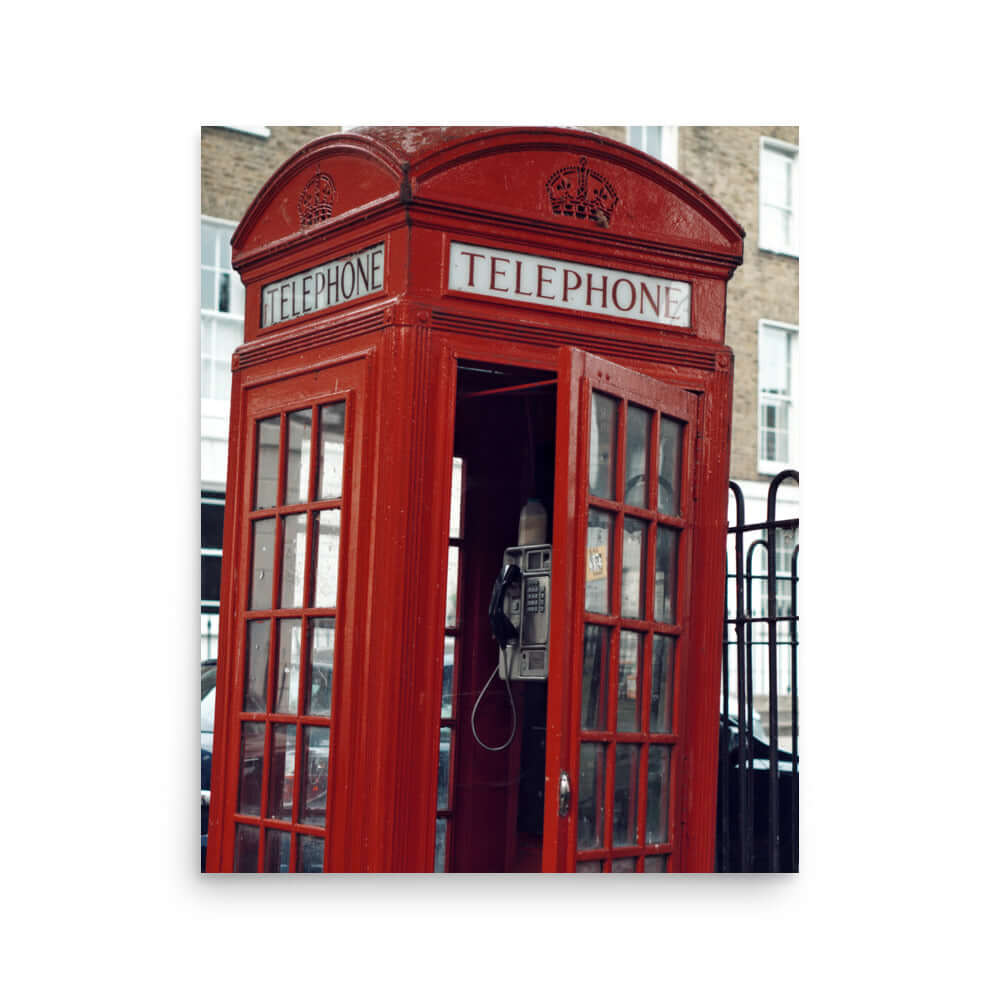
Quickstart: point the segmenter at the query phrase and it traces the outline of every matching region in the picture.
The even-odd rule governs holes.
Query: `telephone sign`
[[[234,234],[232,260],[247,289],[244,341],[234,354],[208,869],[219,872],[672,872],[713,870],[733,352],[724,343],[726,285],[742,258],[743,230],[721,207],[668,165],[596,134],[564,129],[388,127],[331,135],[301,148],[263,187]]]

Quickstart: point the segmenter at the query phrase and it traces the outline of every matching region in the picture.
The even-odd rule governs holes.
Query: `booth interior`
[[[457,599],[453,623],[457,726],[452,796],[451,872],[535,872],[541,870],[548,681],[541,679],[503,679],[501,650],[493,633],[488,611],[507,548],[518,545],[522,509],[529,500],[541,504],[548,516],[543,528],[536,523],[533,541],[551,544],[555,454],[556,372],[463,360],[458,368],[454,455],[461,463],[464,488],[452,501],[461,503],[460,519],[453,510],[452,521],[460,533],[451,543],[458,550]]]

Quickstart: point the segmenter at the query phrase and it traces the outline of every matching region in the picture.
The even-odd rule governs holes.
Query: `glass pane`
[[[301,873],[322,873],[323,867],[324,841],[319,837],[299,835],[297,842],[297,871]]]
[[[649,749],[647,791],[646,844],[663,843],[668,840],[669,770],[669,747],[651,745]]]
[[[640,634],[623,630],[620,635],[618,681],[617,728],[619,732],[639,732],[638,698],[641,691],[641,652],[642,646]]]
[[[610,628],[589,624],[584,626],[584,640],[582,673],[581,728],[585,730],[595,730],[602,731],[607,729],[607,699]]]
[[[597,743],[580,743],[580,772],[577,823],[577,847],[581,850],[603,846],[604,840],[604,794],[605,746]]]
[[[454,662],[455,644],[454,637],[446,636],[444,642],[444,653],[442,687],[442,699],[441,714],[443,718],[451,717],[453,709]]]
[[[294,787],[296,728],[293,724],[273,726],[268,787],[268,817],[291,821]]]
[[[600,860],[593,860],[591,861],[583,861],[577,863],[575,871],[578,873],[600,873],[602,870],[602,866]]]
[[[590,492],[593,496],[609,499],[616,499],[615,484],[618,401],[596,392],[591,397],[591,416],[589,470],[589,480]]]
[[[281,587],[279,608],[303,607],[306,547],[306,531],[307,515],[303,513],[282,518],[283,540]]]
[[[279,646],[275,674],[275,683],[274,712],[281,714],[296,714],[298,707],[299,674],[301,659],[301,622],[297,620],[284,619],[278,623],[279,633]]]
[[[306,702],[303,713],[307,715],[330,717],[333,670],[333,655],[335,635],[335,619],[329,618],[313,619],[309,624],[311,641],[310,648],[309,669],[310,673],[306,687]]]
[[[458,581],[459,555],[459,550],[457,546],[449,546],[446,587],[446,611],[445,628],[456,628],[457,622]]]
[[[235,317],[243,317],[245,309],[245,290],[241,280],[234,273],[230,288],[230,313]]]
[[[255,826],[237,824],[235,833],[234,872],[257,872],[259,836],[259,829]]]
[[[613,860],[611,864],[611,872],[635,872],[637,859],[634,856],[629,858],[622,858]]]
[[[201,308],[209,310],[215,310],[215,271],[203,268],[201,272]]]
[[[218,276],[218,311],[224,313],[231,313],[230,289],[232,280],[231,273],[221,272]]]
[[[672,517],[680,515],[679,499],[681,484],[681,449],[683,425],[676,421],[663,417],[660,422],[658,485],[658,512]]]
[[[462,533],[461,515],[462,511],[462,487],[463,459],[455,457],[452,463],[452,473],[450,507],[449,537],[460,538]]]
[[[280,416],[258,421],[257,428],[257,461],[255,499],[255,510],[275,506],[277,501],[278,464],[280,433]]]
[[[216,258],[216,235],[218,230],[209,224],[203,222],[201,228],[201,261],[202,265],[216,266]]]
[[[342,493],[344,446],[345,402],[341,401],[322,407],[320,411],[320,460],[318,482],[318,499],[329,499],[341,497]]]
[[[442,728],[440,732],[438,775],[438,787],[437,810],[446,810],[449,805],[449,785],[452,733],[450,728]]]
[[[434,872],[445,872],[446,847],[447,843],[447,818],[437,818],[435,826],[435,841]]]
[[[645,857],[644,867],[644,871],[648,873],[653,872],[666,873],[666,855],[654,855]]]
[[[260,816],[265,723],[244,722],[242,728],[240,762],[240,772],[237,809],[238,814]],[[253,869],[256,870],[256,860]]]
[[[248,624],[247,633],[247,645],[243,708],[244,712],[266,712],[266,679],[269,653],[270,621],[255,621]]]
[[[289,413],[287,420],[288,447],[286,457],[286,476],[285,503],[290,504],[305,503],[308,498],[308,491],[310,468],[311,427],[311,409]]]
[[[305,756],[300,808],[300,822],[324,827],[326,820],[330,731],[327,727],[308,726],[303,728],[305,733]]]
[[[655,733],[672,733],[672,722],[673,666],[674,660],[675,640],[672,636],[654,635],[653,640],[651,673],[651,697],[649,731]]]
[[[334,607],[336,602],[339,562],[340,509],[322,511],[314,515],[313,537],[314,555],[313,563],[314,567],[314,607]]]
[[[639,840],[636,820],[637,804],[639,746],[635,744],[620,744],[616,747],[615,760],[615,781],[612,846],[622,846],[636,844]]]
[[[250,610],[270,609],[272,604],[275,522],[273,518],[254,521],[252,528],[252,560]]]
[[[675,597],[676,593],[677,547],[678,530],[660,526],[657,529],[655,568],[654,607],[654,617],[656,621],[672,624],[676,622]]]
[[[264,872],[288,873],[289,869],[291,834],[284,831],[271,829],[266,831],[265,838]]]
[[[603,614],[610,614],[610,577],[609,570],[613,553],[612,549],[613,543],[611,538],[612,514],[591,508],[588,516],[585,595],[585,610]]]
[[[625,517],[623,538],[621,592],[621,616],[632,618],[643,618],[645,614],[644,600],[645,580],[645,546],[647,522],[637,518]]]
[[[648,450],[652,414],[647,410],[629,404],[627,410],[624,502],[635,506],[648,507]]]
[[[777,327],[763,326],[761,330],[758,380],[761,391],[787,394],[790,388],[789,371],[789,353],[788,348],[789,336],[786,330]]]

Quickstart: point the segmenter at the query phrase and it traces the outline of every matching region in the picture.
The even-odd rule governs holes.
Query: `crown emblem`
[[[335,195],[335,188],[332,178],[325,173],[318,172],[306,185],[298,199],[298,210],[301,226],[310,226],[331,218],[333,214],[333,203]]]
[[[580,157],[578,165],[564,167],[554,172],[545,183],[553,213],[567,215],[582,219],[589,219],[603,227],[608,226],[618,198],[611,184],[598,172],[588,167],[586,157]]]

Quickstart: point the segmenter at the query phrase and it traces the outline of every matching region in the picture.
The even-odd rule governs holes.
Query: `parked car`
[[[740,780],[739,722],[730,705],[731,712],[720,714],[716,870],[739,871],[741,862]],[[750,738],[746,748],[748,767],[752,774],[749,794],[752,799],[752,812],[748,810],[746,819],[752,829],[750,871],[763,872],[770,871],[770,745],[765,736],[758,713],[754,712],[750,724]],[[778,747],[777,756],[779,823],[779,872],[797,871],[798,806],[798,770],[793,768],[793,754]],[[728,807],[728,834],[723,828],[726,813],[724,802]]]
[[[201,872],[205,871],[213,744],[217,661],[213,658],[201,662]]]

